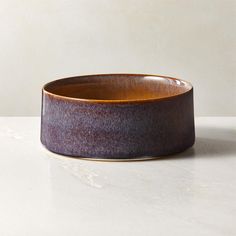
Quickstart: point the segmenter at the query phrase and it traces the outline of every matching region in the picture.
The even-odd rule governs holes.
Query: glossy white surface
[[[13,118],[1,117],[0,123],[0,235],[35,235],[108,235],[154,235],[215,235],[236,235],[236,117],[208,118],[196,118],[197,139],[194,147],[179,155],[163,159],[141,162],[95,162],[69,158],[50,153],[43,148],[39,141],[39,132],[40,122],[39,118]]]

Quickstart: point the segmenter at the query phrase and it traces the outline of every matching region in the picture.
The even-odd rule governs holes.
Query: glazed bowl
[[[129,159],[153,157],[169,155],[183,151],[193,145],[195,140],[194,123],[193,98],[193,88],[190,83],[182,80],[165,76],[140,74],[99,74],[73,77],[56,80],[45,85],[42,92],[41,133],[41,142],[50,151],[68,156],[114,160],[119,159]]]

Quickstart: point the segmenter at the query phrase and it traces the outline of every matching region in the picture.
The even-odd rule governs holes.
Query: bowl
[[[69,156],[97,159],[118,160],[154,157],[164,156],[181,152],[193,145],[195,140],[193,101],[193,88],[190,83],[182,80],[165,76],[142,74],[98,74],[72,77],[57,80],[49,83],[44,86],[42,92],[41,133],[41,142],[47,149],[53,152]]]

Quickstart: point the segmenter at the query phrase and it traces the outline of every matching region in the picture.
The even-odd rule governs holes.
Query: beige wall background
[[[120,72],[162,74],[178,77],[192,82],[195,90],[195,115],[216,115],[220,116],[229,115],[236,115],[236,0],[112,0],[0,0],[0,115],[27,115],[40,115],[41,89],[44,83],[58,78],[82,74]]]

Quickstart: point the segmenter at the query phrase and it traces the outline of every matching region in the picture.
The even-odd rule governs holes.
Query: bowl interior
[[[125,101],[138,100],[142,100],[163,98],[181,94],[191,90],[192,87],[190,83],[177,79],[168,77],[160,76],[146,75],[124,74],[107,74],[103,75],[96,75],[73,77],[54,81],[44,86],[44,91],[61,96],[75,98],[79,99],[96,100],[121,100]]]

